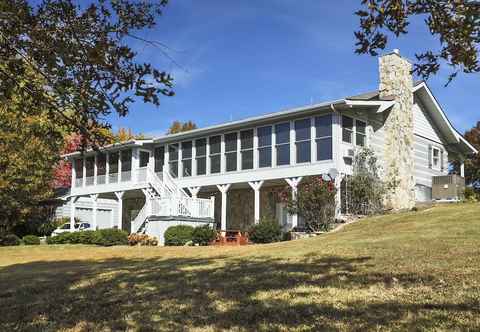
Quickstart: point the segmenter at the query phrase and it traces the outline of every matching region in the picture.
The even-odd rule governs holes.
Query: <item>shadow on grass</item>
[[[266,330],[270,331],[300,328],[308,330],[334,330],[421,329],[439,325],[449,327],[449,314],[479,315],[478,303],[433,303],[422,300],[417,303],[393,296],[362,298],[362,292],[367,292],[376,286],[384,290],[423,285],[434,285],[438,282],[433,276],[371,272],[373,266],[370,258],[320,257],[308,254],[303,260],[294,262],[261,257],[247,259],[218,257],[202,258],[142,259],[113,259],[102,261],[78,261],[38,262],[14,265],[0,269],[0,330],[33,330],[44,331],[61,329],[88,330],[173,330],[199,329],[222,330],[227,329]],[[455,328],[472,328],[474,319],[464,321],[464,325]]]

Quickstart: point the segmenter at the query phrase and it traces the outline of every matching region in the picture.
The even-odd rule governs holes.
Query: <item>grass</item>
[[[183,331],[253,330],[258,331],[296,330],[368,331],[373,330],[463,331],[480,329],[480,204],[457,204],[416,212],[370,218],[348,226],[339,232],[315,238],[274,244],[237,247],[186,247],[174,248],[67,246],[32,246],[0,248],[0,331]]]

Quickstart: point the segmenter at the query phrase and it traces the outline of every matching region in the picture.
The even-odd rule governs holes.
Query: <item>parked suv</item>
[[[60,234],[62,233],[71,232],[70,227],[70,223],[64,223],[52,232],[51,236],[55,236]],[[85,222],[78,222],[80,223],[75,223],[74,227],[74,231],[80,231],[87,230],[91,228],[91,226],[89,223]]]

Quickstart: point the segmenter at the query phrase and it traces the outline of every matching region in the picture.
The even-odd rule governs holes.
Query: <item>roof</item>
[[[394,100],[394,96],[388,96],[381,98],[379,96],[379,90],[376,90],[372,91],[348,97],[346,97],[346,99],[351,100],[357,100],[368,101],[377,100],[390,101]],[[423,81],[417,81],[413,83],[414,88],[423,83],[425,82]]]

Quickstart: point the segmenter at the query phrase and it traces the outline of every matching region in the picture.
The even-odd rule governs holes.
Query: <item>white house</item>
[[[338,173],[335,182],[339,189],[343,177],[352,173],[352,156],[359,148],[367,146],[373,149],[379,158],[386,178],[396,177],[398,185],[389,203],[393,209],[411,208],[416,201],[431,200],[432,176],[446,174],[449,160],[462,158],[477,152],[453,127],[425,82],[413,82],[410,63],[395,51],[379,58],[380,81],[379,90],[328,102],[296,108],[171,135],[144,140],[135,140],[103,147],[100,151],[75,152],[65,156],[74,164],[69,202],[62,210],[73,218],[77,216],[88,221],[96,228],[116,227],[132,232],[145,232],[159,237],[162,242],[164,229],[172,224],[189,223],[194,225],[215,222],[219,230],[243,230],[263,216],[274,218],[287,230],[299,224],[297,216],[288,216],[277,194],[288,185],[294,194],[303,176]]]

